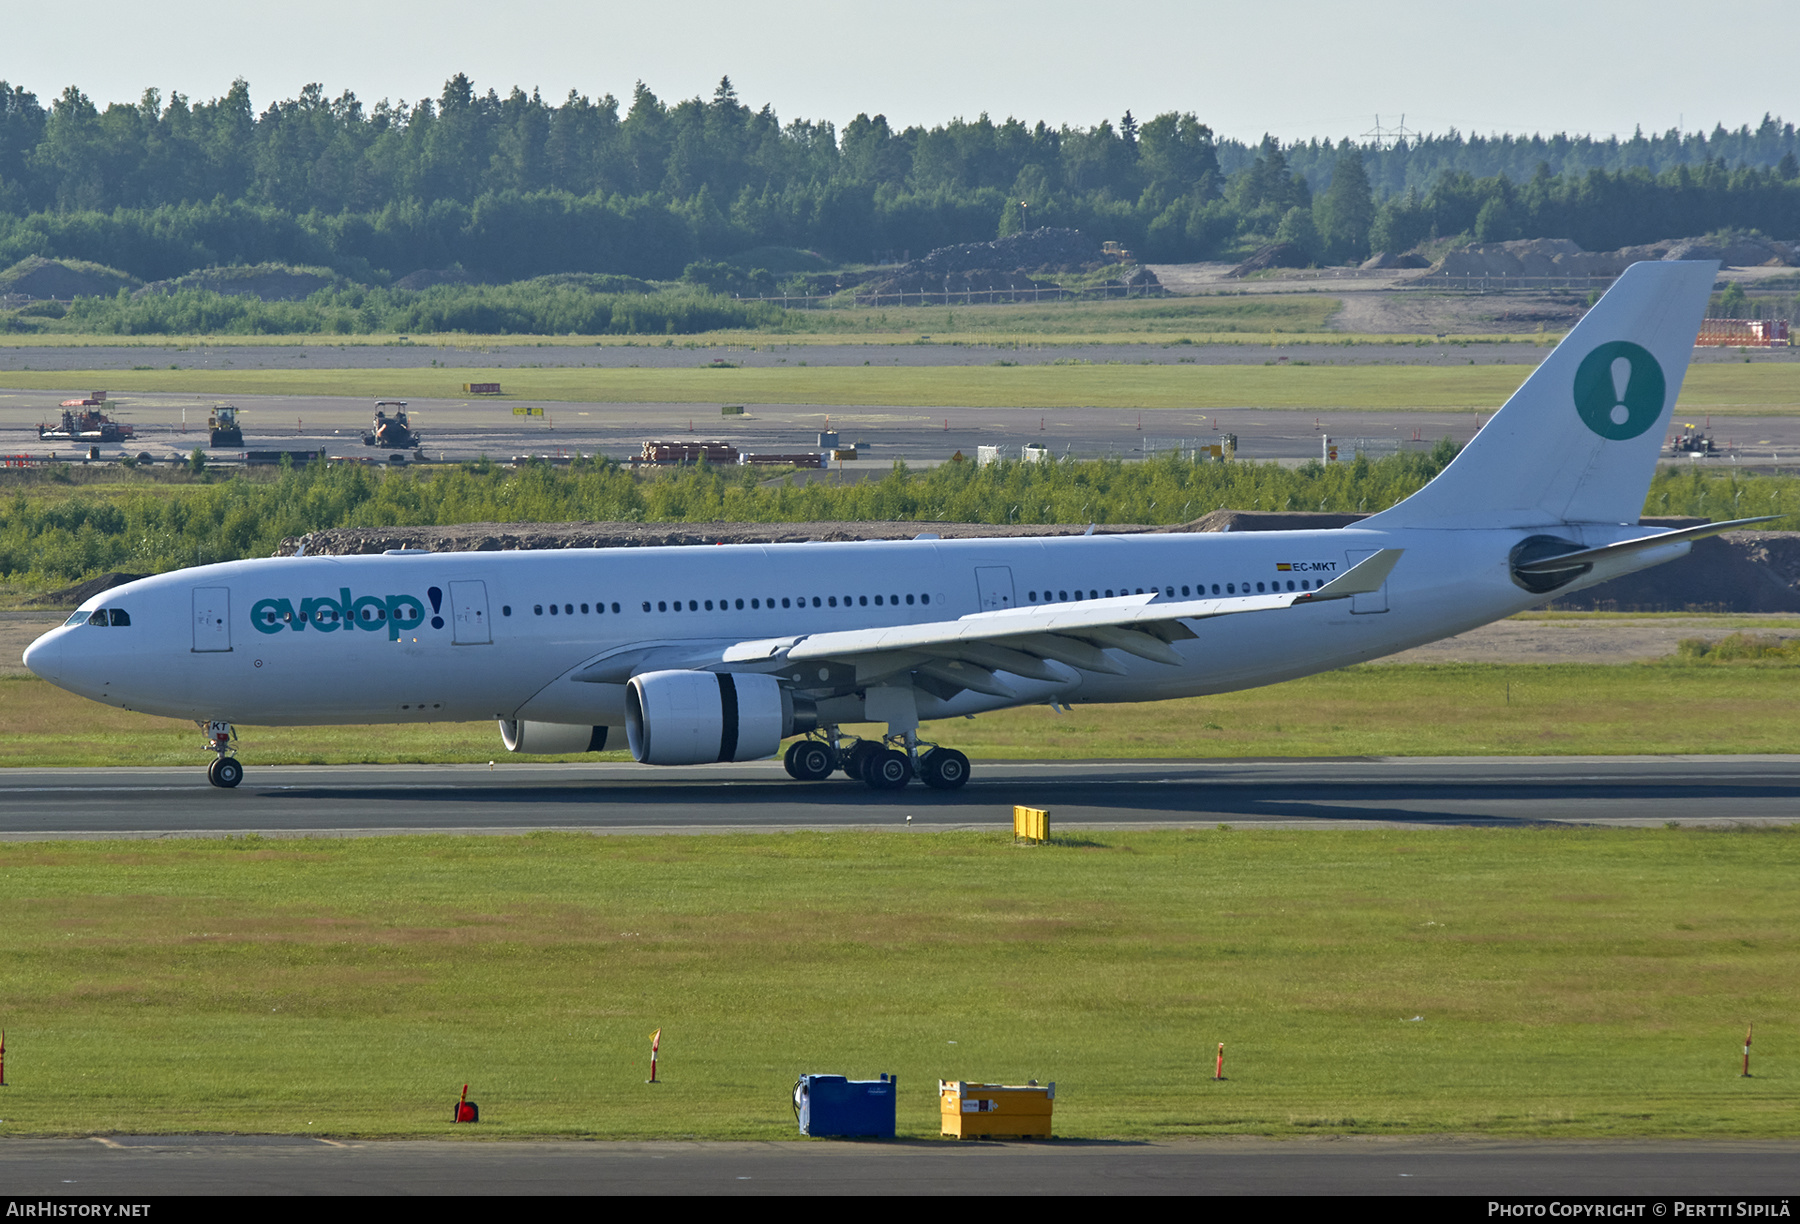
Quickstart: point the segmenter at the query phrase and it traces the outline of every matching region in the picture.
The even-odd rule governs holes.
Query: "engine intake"
[[[676,671],[644,673],[629,680],[626,696],[626,728],[631,755],[641,763],[676,765],[762,759],[773,755],[785,737],[812,729],[816,721],[810,704],[801,698],[800,703],[770,675]]]
[[[527,754],[566,754],[603,751],[609,729],[605,726],[593,726],[501,719],[499,725],[503,744],[508,752]]]

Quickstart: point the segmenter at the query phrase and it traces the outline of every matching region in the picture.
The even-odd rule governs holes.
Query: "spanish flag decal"
[[[1276,567],[1278,571],[1291,572],[1293,568],[1291,564],[1287,563],[1278,563]]]

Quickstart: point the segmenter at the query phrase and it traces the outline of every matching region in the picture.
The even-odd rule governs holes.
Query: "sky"
[[[1747,10],[1735,21],[1665,0],[1605,4],[1576,0],[1519,0],[1479,6],[1397,0],[1263,2],[907,0],[905,4],[691,0],[622,4],[601,0],[309,0],[304,5],[254,6],[239,0],[88,0],[76,6],[0,0],[0,79],[30,89],[46,104],[72,83],[99,104],[136,101],[147,86],[207,100],[246,78],[258,111],[316,81],[332,97],[348,89],[365,103],[438,96],[447,77],[461,70],[482,90],[538,89],[553,103],[573,89],[594,98],[611,92],[625,104],[639,79],[665,101],[710,95],[727,74],[745,104],[770,104],[781,119],[847,120],[860,112],[885,114],[896,127],[979,115],[1084,127],[1121,116],[1191,111],[1223,137],[1356,138],[1380,123],[1425,132],[1618,134],[1756,124],[1766,111],[1800,122],[1788,37]]]

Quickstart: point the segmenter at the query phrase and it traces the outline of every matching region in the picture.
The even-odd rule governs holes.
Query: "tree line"
[[[31,255],[87,259],[154,281],[211,265],[273,262],[327,266],[368,284],[457,263],[482,280],[507,281],[558,272],[618,273],[669,280],[697,260],[726,258],[763,245],[810,248],[845,263],[875,262],[1042,225],[1070,226],[1125,243],[1152,262],[1232,257],[1271,239],[1294,241],[1325,262],[1451,237],[1569,236],[1594,249],[1741,227],[1800,237],[1800,169],[1793,126],[1767,116],[1758,128],[1618,139],[1432,136],[1406,141],[1222,141],[1191,112],[1104,120],[1089,128],[978,119],[896,129],[881,115],[859,115],[841,128],[745,105],[726,78],[709,98],[666,103],[640,82],[626,102],[571,93],[558,104],[520,90],[481,93],[459,73],[437,98],[366,106],[349,91],[331,99],[314,85],[257,113],[245,81],[209,102],[147,89],[139,103],[98,107],[73,85],[46,105],[24,87],[0,82],[0,267]]]

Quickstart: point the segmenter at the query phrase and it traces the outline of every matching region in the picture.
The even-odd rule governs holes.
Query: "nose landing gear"
[[[208,737],[206,748],[217,755],[207,768],[207,776],[210,783],[216,787],[227,789],[234,788],[240,784],[244,775],[244,767],[235,757],[231,745],[236,736],[229,722],[215,720],[204,724]]]

